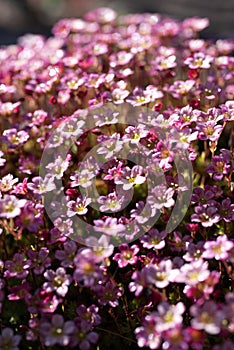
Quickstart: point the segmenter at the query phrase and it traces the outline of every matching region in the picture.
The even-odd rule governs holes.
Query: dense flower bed
[[[234,59],[231,55],[234,45],[230,40],[207,41],[198,37],[198,33],[210,24],[207,18],[189,18],[181,22],[156,14],[138,14],[119,17],[111,9],[99,9],[87,14],[84,19],[63,19],[53,27],[53,37],[46,39],[39,35],[26,35],[18,39],[18,44],[0,48],[0,100],[1,136],[0,167],[0,346],[0,350],[35,349],[135,349],[139,348],[185,350],[194,349],[233,350],[234,314],[233,272],[234,252],[233,227],[234,211],[232,174],[234,169],[233,146],[234,98]]]

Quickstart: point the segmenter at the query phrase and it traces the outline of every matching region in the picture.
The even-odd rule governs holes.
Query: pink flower
[[[194,212],[195,210],[195,214],[192,214],[191,219],[192,222],[201,222],[202,226],[206,227],[210,227],[221,220],[220,213],[219,215],[217,206],[213,205],[202,205],[204,206],[199,206],[195,207]]]
[[[193,305],[190,309],[190,314],[195,317],[191,320],[192,327],[199,330],[203,330],[207,332],[209,334],[219,334],[221,330],[222,321],[223,321],[225,317],[223,312],[219,309],[217,304],[213,301],[208,301],[201,307],[196,306],[198,305]]]
[[[169,69],[176,67],[177,63],[176,62],[176,57],[175,55],[171,55],[167,57],[160,57],[156,58],[154,65],[155,65],[155,69],[161,71]]]
[[[168,89],[168,91],[173,97],[178,98],[179,98],[184,95],[187,95],[188,93],[192,88],[195,84],[195,81],[193,80],[185,80],[187,81],[176,80]]]
[[[129,264],[132,265],[136,264],[137,260],[136,254],[139,252],[139,247],[136,245],[134,245],[130,247],[126,244],[123,244],[119,246],[120,253],[116,253],[113,258],[113,260],[117,261],[119,267],[121,268],[125,267]]]
[[[66,159],[61,159],[63,158],[59,155],[53,163],[50,163],[45,167],[50,170],[50,175],[54,176],[57,179],[61,179],[63,175],[63,174],[67,169],[69,167],[70,159],[71,161],[71,156],[69,153],[66,157]]]
[[[198,138],[202,140],[205,140],[218,141],[219,138],[223,129],[223,126],[215,124],[217,123],[213,121],[208,121],[204,124],[198,124],[196,128],[197,131],[198,129]]]
[[[67,294],[68,290],[68,286],[69,286],[72,280],[71,276],[67,274],[66,273],[65,269],[61,267],[60,267],[55,271],[51,270],[47,270],[44,274],[44,276],[48,281],[43,284],[43,288],[48,292],[55,291],[58,295],[63,297]]]
[[[112,212],[116,212],[120,210],[124,201],[124,196],[119,197],[116,193],[115,191],[111,193],[110,193],[106,196],[100,196],[98,199],[98,203],[102,204],[100,207],[100,211],[104,212],[108,211],[107,212],[111,211]]]
[[[136,126],[129,126],[125,129],[125,133],[122,139],[126,142],[130,142],[132,144],[138,144],[142,138],[144,138],[148,135],[148,131],[149,130],[145,129],[145,125],[141,124],[140,124]]]
[[[228,252],[234,247],[234,243],[228,239],[226,235],[222,235],[217,237],[216,241],[209,241],[205,242],[204,247],[204,252],[202,253],[202,257],[207,259],[211,259],[214,258],[217,260],[226,260],[228,257]]]
[[[104,218],[99,220],[94,220],[94,230],[98,232],[101,232],[109,236],[115,235],[124,231],[125,231],[125,225],[122,224],[118,222],[119,221],[115,218],[107,217]]]
[[[116,184],[120,184],[123,185],[123,190],[127,191],[129,190],[135,185],[143,184],[146,180],[146,178],[143,174],[143,167],[136,165],[131,169],[128,167],[123,168],[121,176],[117,179],[115,181]]]
[[[1,157],[5,156],[4,155],[4,154],[1,150],[0,153],[0,166],[4,166],[4,165],[6,161],[6,159]]]
[[[185,59],[184,64],[189,66],[190,69],[200,69],[198,68],[206,69],[210,68],[210,65],[214,58],[201,52],[196,52],[198,53],[194,53],[194,55]]]
[[[102,155],[108,160],[114,157],[122,149],[123,145],[123,141],[121,140],[120,139],[120,135],[119,133],[115,133],[110,137],[105,140],[101,143],[101,147],[98,148],[97,153]]]
[[[9,129],[4,131],[3,134],[3,140],[8,143],[10,147],[16,147],[24,144],[29,138],[29,134],[23,130],[19,131],[16,130],[18,129],[12,128],[14,129]]]
[[[151,315],[146,316],[141,327],[137,327],[135,330],[136,337],[137,339],[137,343],[140,348],[144,347],[148,347],[151,349],[159,349],[161,342],[161,336],[159,332],[157,332],[156,327],[156,321],[154,315],[150,314]]]
[[[183,265],[180,269],[180,274],[179,274],[175,277],[175,281],[181,283],[185,283],[189,285],[195,285],[199,282],[201,282],[205,280],[209,277],[210,272],[208,268],[208,263],[203,261],[202,259],[199,259]]]
[[[32,179],[32,183],[28,183],[28,185],[27,185],[30,190],[37,194],[42,194],[47,193],[54,190],[56,187],[54,182],[54,178],[52,175],[48,174],[43,178],[39,177],[40,176],[35,177]]]
[[[85,215],[88,211],[87,206],[92,202],[91,198],[85,198],[87,197],[81,198],[79,197],[75,200],[77,201],[70,201],[67,203],[68,209],[67,213],[68,217],[71,217],[77,214],[80,215]]]
[[[157,229],[153,228],[149,230],[149,232],[140,238],[140,242],[142,243],[144,248],[150,249],[153,248],[157,250],[159,249],[163,249],[165,246],[165,242],[164,238],[168,235],[167,234],[165,231],[159,232]]]
[[[0,191],[5,192],[7,192],[13,188],[14,184],[18,182],[19,179],[17,178],[14,179],[14,176],[11,174],[9,174],[5,176],[0,180]]]
[[[193,30],[194,32],[198,32],[203,30],[204,29],[208,26],[210,21],[209,20],[208,18],[202,18],[197,16],[193,16],[195,17],[187,18],[182,22],[182,24],[184,28]]]
[[[6,195],[2,198],[0,198],[0,217],[9,219],[10,218],[14,218],[21,214],[21,209],[24,207],[27,202],[27,200],[25,199],[19,199],[13,195]]]
[[[159,186],[155,186],[151,191],[151,192],[150,196],[148,196],[148,201],[151,206],[156,209],[160,209],[165,208],[163,207],[169,208],[174,205],[175,202],[173,198],[172,198],[174,194],[174,190],[172,188],[168,188],[164,185],[157,185]]]
[[[148,275],[147,279],[149,283],[153,284],[158,288],[164,288],[169,285],[169,283],[174,281],[176,279],[176,275],[180,273],[178,269],[173,269],[173,265],[171,260],[163,260],[156,264],[152,264],[148,266],[147,267]]]
[[[91,183],[92,185],[92,180],[95,176],[95,174],[91,171],[87,170],[89,169],[84,169],[77,173],[72,174],[70,177],[71,181],[70,186],[72,187],[76,187],[80,186],[85,188],[90,187]]]

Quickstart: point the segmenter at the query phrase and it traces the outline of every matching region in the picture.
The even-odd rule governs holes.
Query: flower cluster
[[[35,349],[136,349],[141,348],[175,350],[206,350],[233,349],[234,317],[233,269],[234,257],[233,223],[234,219],[233,188],[234,159],[233,155],[234,95],[234,43],[230,40],[207,41],[198,37],[200,31],[210,24],[208,19],[195,17],[180,22],[158,14],[139,14],[119,16],[109,8],[100,8],[85,15],[83,19],[62,19],[53,28],[53,35],[47,39],[40,35],[28,34],[18,39],[18,44],[0,48],[0,315],[0,350]],[[65,146],[68,151],[64,157]]]

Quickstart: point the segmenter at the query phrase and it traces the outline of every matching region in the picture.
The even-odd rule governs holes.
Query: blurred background
[[[107,6],[117,10],[119,14],[138,12],[157,12],[169,15],[178,19],[195,16],[208,17],[211,21],[210,27],[203,32],[203,36],[217,38],[234,37],[234,0],[155,0],[114,0],[110,1],[104,0],[0,0],[0,45],[14,44],[19,36],[29,32],[42,34],[49,36],[51,32],[51,28],[58,19],[66,17],[80,17],[86,12],[101,6]]]

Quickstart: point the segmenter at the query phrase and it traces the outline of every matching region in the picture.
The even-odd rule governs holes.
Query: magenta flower
[[[224,120],[230,121],[234,119],[234,100],[229,100],[231,101],[226,101],[225,104],[220,106],[224,117]]]
[[[101,318],[99,314],[98,315],[99,308],[95,305],[94,304],[87,308],[86,306],[82,304],[81,306],[80,304],[76,310],[76,311],[79,318],[85,326],[86,325],[98,326],[101,322]]]
[[[234,220],[234,204],[231,204],[231,199],[229,198],[225,198],[222,202],[221,204],[220,211],[222,219],[227,222],[230,222]]]
[[[162,170],[163,168],[163,171],[166,171],[172,168],[172,165],[169,163],[173,161],[173,152],[171,152],[167,146],[161,141],[159,141],[156,146],[156,148],[153,154],[152,158],[153,162],[158,161],[159,161],[159,165]]]
[[[163,342],[162,346],[165,348],[177,350],[188,350],[189,348],[189,339],[190,341],[188,334],[186,334],[186,330],[184,330],[182,326],[179,325],[172,329],[170,329],[164,332],[163,337],[165,341]]]
[[[139,247],[136,245],[134,245],[130,247],[126,244],[121,244],[119,247],[120,253],[116,253],[113,258],[118,264],[119,267],[122,268],[126,267],[128,264],[133,265],[135,265],[136,264],[138,259],[136,255],[139,251]]]
[[[131,60],[134,56],[131,52],[121,51],[120,51],[115,54],[112,54],[110,57],[110,66],[114,68],[114,67],[119,66],[127,65]]]
[[[124,163],[120,161],[119,161],[116,166],[110,167],[108,169],[108,174],[104,176],[104,180],[114,180],[115,183],[122,177],[123,173],[123,167]]]
[[[131,210],[130,215],[131,213],[131,217],[136,219],[137,223],[142,224],[146,223],[149,219],[155,215],[156,211],[156,210],[153,206],[148,203],[145,204],[143,201],[139,201],[141,202],[136,203],[136,208]]]
[[[112,97],[113,103],[117,105],[120,104],[124,103],[124,101],[129,94],[129,91],[125,89],[121,88],[115,88],[112,92]]]
[[[187,18],[183,20],[182,25],[186,30],[191,30],[195,32],[196,33],[200,31],[201,31],[207,27],[208,27],[209,23],[209,19],[207,18],[202,18],[195,16],[193,17]]]
[[[33,295],[31,294],[27,295],[25,299],[26,302],[28,306],[28,311],[33,314],[38,314],[38,312],[43,313],[47,313],[49,314],[54,313],[58,306],[62,301],[63,300],[54,294],[55,293],[49,292],[44,291],[46,290],[41,289],[37,289]]]
[[[182,316],[185,311],[185,307],[183,303],[181,302],[178,303],[174,305],[170,305],[170,304],[166,302],[163,302],[158,305],[157,311],[158,310],[155,314],[156,322],[156,328],[158,332],[166,331],[167,330],[173,328],[178,325],[182,324],[183,318]]]
[[[188,126],[192,123],[197,121],[198,117],[201,112],[199,110],[195,110],[190,106],[188,105],[180,109],[175,109],[170,118],[174,121],[175,125],[177,125],[181,127]]]
[[[160,56],[156,58],[156,59],[153,63],[155,69],[159,71],[162,71],[176,67],[177,63],[176,62],[176,56],[174,55],[170,55],[166,57]]]
[[[89,350],[92,346],[98,342],[99,336],[96,332],[92,331],[92,327],[90,325],[84,324],[80,318],[75,318],[74,320],[74,324],[75,328],[71,335],[70,347],[73,348],[77,347],[81,350]]]
[[[14,286],[11,288],[11,292],[8,296],[8,299],[11,300],[18,300],[23,299],[23,300],[28,298],[29,297],[30,297],[29,291],[31,290],[31,287],[29,283],[28,282],[24,282],[20,285]]]
[[[39,167],[39,160],[34,156],[36,155],[31,154],[27,156],[24,153],[19,159],[19,168],[20,172],[27,174],[34,174],[36,171],[38,165]]]
[[[68,139],[72,136],[77,138],[83,134],[83,130],[82,128],[84,125],[85,124],[83,120],[77,120],[77,118],[73,117],[68,117],[66,120],[66,122],[62,123],[61,129],[61,133],[64,138],[67,139]],[[69,158],[69,155],[68,156]],[[68,160],[69,162],[69,159]]]
[[[183,320],[182,314],[184,313],[185,309],[184,303],[180,302],[175,305],[171,305],[166,302],[161,302],[158,306],[156,311],[151,313],[146,316],[143,322],[143,326],[138,328],[135,330],[136,336],[138,340],[138,344],[140,347],[147,346],[151,349],[158,349],[160,345],[161,336],[162,332],[167,331],[181,325]]]
[[[92,236],[87,238],[86,238],[85,242],[88,247],[93,247],[91,248],[87,248],[82,250],[82,254],[83,254],[89,259],[94,260],[95,263],[101,263],[104,259],[109,257],[113,254],[114,248],[114,247],[110,242],[110,236],[105,235],[101,235],[101,236],[98,240],[97,238]]]
[[[191,199],[193,202],[203,204],[207,204],[209,203],[211,199],[218,198],[220,194],[221,195],[222,195],[222,191],[219,190],[217,186],[208,186],[206,185],[203,189],[199,187],[195,188],[193,193]]]
[[[106,125],[116,124],[118,121],[119,112],[114,112],[110,109],[105,109],[101,115],[100,112],[97,115],[95,114],[94,113],[95,125],[100,127]]]
[[[33,202],[32,201],[28,201],[25,205],[21,210],[20,216],[17,217],[15,221],[17,225],[17,226],[21,227],[26,228],[32,232],[37,232],[39,228],[43,223],[44,206],[42,204]]]
[[[0,114],[3,116],[8,116],[12,114],[17,114],[19,111],[21,103],[19,102],[11,103],[13,102],[5,102],[0,104]]]
[[[64,236],[66,235],[68,236],[72,234],[73,233],[73,229],[72,227],[73,223],[71,219],[63,220],[61,218],[57,218],[54,222],[55,229],[54,227],[54,233],[52,228],[51,232],[51,236],[54,236],[55,240],[59,239],[61,238],[63,242],[64,240]]]
[[[39,109],[40,110],[36,110],[32,113],[28,113],[27,116],[30,122],[29,125],[30,126],[32,127],[34,125],[39,125],[43,124],[48,117],[48,113],[46,111]]]
[[[190,242],[187,248],[187,252],[186,253],[183,257],[184,260],[190,262],[191,262],[197,259],[200,259],[204,250],[204,242],[202,241],[200,241],[196,244]]]

